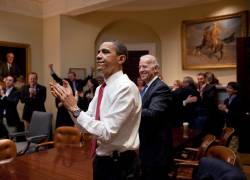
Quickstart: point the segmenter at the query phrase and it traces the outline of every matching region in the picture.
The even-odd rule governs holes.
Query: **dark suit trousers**
[[[8,131],[3,123],[3,121],[1,117],[0,119],[0,139],[3,138],[8,138]]]
[[[116,152],[112,157],[108,156],[98,156],[96,155],[93,162],[93,180],[138,180],[139,178],[139,161],[137,155],[134,151],[126,151],[117,156]]]
[[[168,173],[167,175],[168,171],[167,168],[161,167],[147,167],[142,165],[141,170],[141,180],[167,180],[169,179],[168,177]]]

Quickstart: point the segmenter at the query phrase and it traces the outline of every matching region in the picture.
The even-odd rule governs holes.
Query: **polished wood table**
[[[88,152],[81,147],[77,146],[68,146],[58,149],[54,148],[52,149],[18,157],[11,162],[7,164],[0,165],[0,179],[7,180],[92,180],[92,161],[89,157]]]
[[[0,165],[0,179],[7,180],[92,180],[92,160],[89,156],[88,151],[82,147],[76,146],[64,146],[60,148],[55,148],[44,151],[38,152],[31,154],[20,156],[15,159],[11,162],[6,164]],[[196,130],[188,129],[188,137],[183,137],[183,128],[173,128],[173,146],[175,150],[183,147],[187,144],[191,142],[199,136],[200,132]]]
[[[184,136],[183,128],[174,128],[172,129],[173,141],[173,146],[174,150],[178,150],[184,148],[187,144],[191,143],[199,138],[199,137],[201,133],[201,131],[189,128],[186,134],[185,135],[187,136]]]

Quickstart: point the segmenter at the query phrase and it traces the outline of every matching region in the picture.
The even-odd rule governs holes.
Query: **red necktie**
[[[98,97],[96,109],[96,114],[95,118],[96,120],[100,120],[100,107],[103,95],[103,92],[106,85],[105,81],[101,86],[98,93]],[[90,156],[93,157],[94,157],[96,149],[97,141],[97,139],[96,138],[92,138],[91,143]]]

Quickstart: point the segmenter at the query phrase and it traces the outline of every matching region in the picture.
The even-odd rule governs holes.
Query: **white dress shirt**
[[[147,85],[147,87],[145,91],[146,94],[146,92],[150,86],[158,77],[159,76],[155,76],[154,78],[149,81],[146,85]]]
[[[12,86],[11,88],[7,88],[4,96],[1,97],[2,101],[4,97],[8,97],[11,92],[13,88]],[[3,113],[5,116],[6,112],[6,109],[4,109]]]
[[[133,150],[138,149],[139,145],[139,137],[138,132],[141,116],[141,100],[139,91],[137,87],[128,77],[128,76],[119,71],[110,76],[106,81],[106,86],[104,90],[103,96],[100,108],[100,120],[96,120],[95,117],[98,95],[99,90],[100,86],[96,89],[95,95],[93,99],[90,104],[87,112],[82,111],[77,119],[77,123],[83,128],[90,133],[96,136],[98,143],[98,147],[96,150],[96,154],[100,156],[111,155],[114,150],[121,152],[128,150]]]

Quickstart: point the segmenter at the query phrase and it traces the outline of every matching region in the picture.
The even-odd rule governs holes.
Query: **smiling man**
[[[64,105],[73,115],[75,123],[79,125],[84,129],[96,137],[97,141],[97,149],[94,148],[96,154],[93,163],[93,180],[113,180],[138,179],[138,159],[135,151],[139,146],[139,137],[138,132],[141,115],[141,100],[139,92],[136,86],[122,71],[122,64],[126,61],[127,55],[127,49],[121,42],[115,41],[109,41],[101,44],[96,57],[97,61],[97,70],[101,71],[105,78],[105,82],[96,89],[95,95],[89,106],[87,112],[84,112],[77,107],[77,103],[69,87],[68,83],[64,80],[64,87],[59,85],[51,85],[52,94],[60,98]],[[92,144],[92,148],[95,147],[95,140]]]
[[[139,130],[140,142],[139,154],[141,162],[142,180],[165,180],[168,178],[167,173],[167,169],[169,165],[170,161],[172,144],[171,115],[171,100],[172,102],[171,92],[170,88],[158,77],[159,71],[159,65],[155,57],[151,55],[145,55],[140,58],[139,67],[139,73],[141,78],[146,84],[141,94],[142,100],[142,109],[141,122]]]

